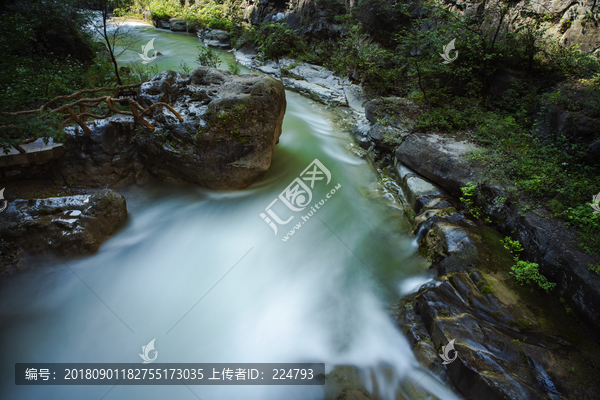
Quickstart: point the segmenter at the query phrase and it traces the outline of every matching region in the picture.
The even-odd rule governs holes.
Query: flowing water
[[[351,152],[351,138],[333,123],[334,115],[324,107],[296,94],[287,91],[287,109],[280,143],[276,146],[270,171],[263,179],[244,190],[232,192],[209,190],[190,185],[153,185],[119,190],[127,197],[129,216],[123,227],[92,256],[39,263],[25,273],[4,282],[0,293],[0,339],[2,354],[0,365],[0,399],[188,399],[249,400],[324,399],[323,386],[64,386],[15,386],[14,364],[20,362],[140,362],[141,347],[156,337],[157,363],[242,362],[324,362],[329,373],[335,365],[356,365],[365,372],[367,389],[376,381],[383,398],[391,400],[398,382],[416,383],[439,398],[456,398],[436,380],[419,369],[407,341],[385,311],[408,289],[427,279],[401,212],[390,207],[391,201],[377,194],[377,176],[367,162]],[[285,242],[258,215],[316,158],[331,172],[331,183],[317,182],[313,191],[314,199],[322,199],[334,185],[342,184],[336,193]],[[165,31],[139,23],[131,25],[144,43],[155,37],[154,48],[164,54],[156,59],[159,69],[176,68],[183,60],[192,66],[200,41],[193,35]],[[141,61],[134,50],[122,55],[122,60]],[[223,59],[233,59],[232,54],[221,52]]]

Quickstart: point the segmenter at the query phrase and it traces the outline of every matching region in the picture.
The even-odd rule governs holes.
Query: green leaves
[[[196,62],[200,65],[210,67],[217,68],[220,64],[220,59],[217,52],[211,48],[207,46],[198,46],[198,54]]]
[[[548,282],[545,276],[541,275],[539,271],[539,265],[536,263],[520,260],[518,253],[524,250],[521,244],[518,240],[513,240],[509,237],[504,238],[502,241],[505,248],[511,252],[516,263],[511,269],[510,274],[514,276],[518,283],[522,285],[535,283],[539,288],[548,292],[556,286],[556,283]]]
[[[535,283],[539,288],[544,290],[548,292],[556,286],[556,283],[552,283],[547,281],[546,277],[539,273],[539,265],[535,263],[519,260],[515,266],[511,267],[511,273],[521,285]]]

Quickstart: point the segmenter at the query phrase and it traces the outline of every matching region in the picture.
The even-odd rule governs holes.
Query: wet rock
[[[462,227],[441,220],[434,223],[420,244],[419,249],[420,253],[428,258],[438,269],[439,273],[445,273],[455,271],[463,271],[475,264],[478,259],[478,253],[476,244],[470,234]]]
[[[475,197],[476,204],[493,221],[500,232],[519,240],[525,250],[522,255],[525,259],[539,264],[540,272],[557,285],[555,293],[566,300],[574,313],[592,332],[600,332],[600,277],[589,270],[588,265],[597,263],[593,257],[576,247],[563,245],[577,242],[577,235],[560,221],[542,217],[531,212],[523,213],[520,206],[506,200],[509,196],[507,188],[481,183]],[[437,214],[431,211],[425,213],[427,203],[443,197],[438,195],[432,187],[420,184],[413,190],[404,183],[414,171],[435,183],[442,189],[457,196],[461,195],[460,188],[471,182],[477,182],[481,175],[476,165],[472,167],[463,155],[475,148],[472,144],[436,134],[412,134],[397,148],[396,157],[403,162],[396,165],[407,199],[418,215],[423,210],[423,216],[416,215],[415,221],[419,224],[420,237],[425,236],[439,220],[439,211],[436,217],[429,219],[427,215]],[[438,246],[441,238],[434,230],[432,236],[423,246],[422,252],[432,260],[440,263],[441,272],[460,270],[461,263],[465,267],[481,261],[473,252],[465,259],[445,256]],[[451,213],[451,220],[444,216],[445,221],[460,226],[468,232],[472,223],[467,217],[461,221],[460,213]],[[471,240],[480,243],[472,234]]]
[[[587,161],[591,164],[600,164],[600,139],[589,145],[588,150]]]
[[[246,187],[262,177],[269,168],[274,147],[279,140],[286,103],[284,90],[281,83],[270,78],[253,75],[236,76],[213,68],[200,67],[191,75],[181,75],[172,71],[164,71],[142,86],[138,95],[138,101],[144,108],[161,101],[170,104],[184,118],[182,123],[163,106],[143,117],[156,129],[152,132],[136,123],[131,116],[114,116],[103,120],[86,123],[92,132],[88,136],[78,127],[65,128],[64,155],[52,164],[44,165],[45,172],[54,182],[91,188],[126,186],[134,183],[143,184],[151,180],[193,183],[215,189],[237,189]],[[39,171],[35,168],[28,176]]]
[[[23,253],[19,247],[14,242],[10,242],[0,238],[0,280],[17,274],[27,269],[27,263],[23,257]]]
[[[443,192],[434,185],[426,181],[401,164],[396,162],[396,168],[399,178],[399,183],[410,206],[416,213],[420,212],[424,205],[430,203],[432,199],[443,197]]]
[[[406,130],[402,130],[391,126],[387,126],[379,123],[377,123],[369,129],[368,134],[373,141],[379,145],[386,148],[391,151],[403,141],[409,134]]]
[[[66,127],[65,132],[66,142],[64,143],[65,153],[61,159],[52,168],[52,180],[77,186],[93,188],[126,186],[137,182],[141,184],[147,181],[149,177],[142,164],[143,160],[131,140],[139,130],[132,117],[120,116],[116,116],[103,120],[87,123],[91,131],[89,137],[78,127]]]
[[[323,67],[284,58],[279,61],[279,69],[284,72],[284,83],[286,87],[303,94],[313,99],[322,103],[334,106],[347,106],[346,96],[344,92],[344,85],[349,83],[338,77],[331,71]]]
[[[169,29],[173,31],[187,31],[187,22],[183,19],[171,18],[169,21]]]
[[[0,216],[0,238],[16,244],[26,252],[32,254],[76,255],[94,253],[125,219],[127,215],[126,202],[123,195],[108,189],[104,189],[92,194],[27,200],[18,199],[9,203],[9,207]]]
[[[203,43],[207,46],[224,49],[230,48],[230,33],[226,31],[218,29],[210,30],[203,33],[201,38],[203,39]]]
[[[344,91],[349,107],[356,111],[360,113],[365,113],[365,106],[367,99],[365,95],[361,85],[351,84],[345,84],[344,87]]]
[[[474,270],[471,274],[459,273],[443,277],[441,283],[424,285],[416,294],[407,296],[390,309],[392,317],[407,336],[420,363],[454,386],[468,398],[513,399],[538,399],[595,398],[598,388],[579,388],[564,380],[573,378],[565,377],[569,357],[552,349],[533,331],[522,332],[506,323],[508,318],[519,318],[524,321],[531,316],[523,314],[513,305],[508,305],[499,300],[489,289],[488,282],[481,278],[478,271]],[[456,360],[444,365],[438,354],[442,352],[442,346],[448,344],[451,340],[455,340]]]
[[[170,29],[170,22],[166,20],[154,20],[152,21],[155,27],[163,29]]]
[[[360,371],[358,368],[351,366],[335,366],[330,373],[326,375],[325,386],[325,396],[327,399],[340,400],[370,400],[373,398],[370,393],[366,390],[365,386],[361,379]]]

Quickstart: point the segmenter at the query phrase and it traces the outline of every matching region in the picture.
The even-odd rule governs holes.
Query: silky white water
[[[92,256],[36,262],[29,271],[1,283],[0,296],[0,385],[0,399],[162,399],[243,400],[324,399],[323,386],[15,386],[13,364],[23,362],[140,362],[141,347],[156,337],[157,363],[256,362],[324,362],[328,373],[335,365],[356,365],[377,378],[381,397],[392,400],[399,381],[414,382],[439,398],[456,398],[442,385],[419,369],[406,339],[385,311],[404,292],[415,289],[427,276],[400,213],[376,195],[377,176],[367,162],[350,152],[351,138],[332,123],[332,114],[323,106],[287,91],[287,109],[280,143],[276,146],[270,171],[263,179],[245,190],[231,192],[213,191],[190,185],[152,185],[118,190],[127,197],[129,217],[123,227]],[[258,216],[261,212],[316,158],[331,172],[331,184],[317,183],[312,194],[318,202],[335,184],[342,186],[286,243]],[[156,29],[148,25],[131,25],[144,43],[155,37],[154,48],[164,54],[157,59],[159,70],[176,67],[183,60],[192,66],[200,42],[195,36]],[[135,61],[142,61],[133,50],[122,57]],[[372,388],[370,377],[364,383]],[[224,60],[233,56],[222,53]]]

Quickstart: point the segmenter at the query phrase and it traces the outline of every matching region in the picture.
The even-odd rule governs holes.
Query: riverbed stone
[[[26,200],[18,199],[10,202],[8,208],[0,214],[0,238],[4,240],[15,244],[29,254],[38,255],[48,254],[57,255],[72,255],[89,254],[97,251],[99,247],[117,228],[125,219],[127,215],[126,201],[124,196],[110,189],[104,189],[91,194]]]

